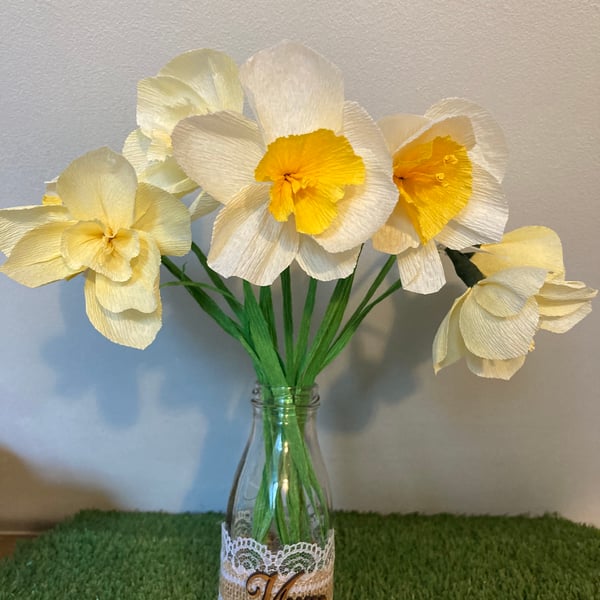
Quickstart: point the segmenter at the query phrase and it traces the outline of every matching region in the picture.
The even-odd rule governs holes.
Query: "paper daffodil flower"
[[[556,333],[565,333],[591,312],[591,300],[596,296],[597,291],[586,286],[582,281],[566,281],[562,247],[559,236],[550,228],[539,226],[527,226],[507,233],[500,243],[481,246],[480,251],[473,256],[471,260],[485,276],[492,275],[503,269],[518,265],[524,265],[542,268],[547,271],[546,280],[536,296],[540,318],[539,328]]]
[[[465,356],[469,370],[480,376],[508,379],[522,366],[528,353],[534,348],[534,335],[540,329],[561,333],[568,331],[591,311],[591,301],[598,293],[583,283],[564,280],[564,268],[560,239],[552,230],[542,227],[525,227],[506,234],[501,243],[482,246],[471,260],[485,276],[456,300],[438,330],[433,343],[434,368],[436,372]]]
[[[173,59],[159,71],[157,76],[143,79],[138,84],[137,122],[139,127],[128,136],[123,147],[123,154],[135,168],[140,181],[150,183],[180,197],[195,190],[199,185],[187,177],[173,157],[171,134],[176,124],[185,117],[223,110],[242,111],[244,102],[237,66],[232,59],[222,52],[206,49],[200,49],[187,52]],[[190,208],[193,218],[206,214],[219,205],[206,194],[200,194]]]
[[[113,342],[142,349],[152,342],[161,326],[161,301],[159,291],[159,272],[162,254],[180,256],[188,253],[191,243],[190,215],[186,206],[172,195],[157,187],[144,183],[138,183],[135,171],[125,158],[106,147],[85,154],[71,163],[45,195],[43,205],[12,208],[0,210],[0,250],[8,257],[0,271],[23,285],[35,287],[84,273],[86,309],[88,317],[96,329]]]
[[[274,47],[257,53],[240,68],[240,80],[256,116],[256,122],[234,112],[222,112],[185,119],[175,129],[172,136],[175,157],[189,177],[200,184],[206,192],[223,204],[215,221],[208,260],[211,267],[224,276],[238,276],[257,285],[268,285],[295,260],[308,275],[320,280],[332,280],[348,276],[355,266],[361,244],[370,238],[386,221],[396,202],[397,191],[390,178],[391,160],[380,131],[361,106],[344,100],[343,77],[337,68],[315,52],[297,43],[284,42]]]
[[[404,289],[423,294],[437,292],[445,283],[445,274],[436,244],[458,250],[477,244],[499,241],[509,214],[500,184],[504,174],[507,157],[507,150],[502,132],[490,115],[478,105],[463,99],[451,98],[438,102],[422,116],[401,114],[385,117],[379,123],[393,161],[393,178],[397,188],[397,204],[388,221],[372,239],[376,250],[396,256]]]

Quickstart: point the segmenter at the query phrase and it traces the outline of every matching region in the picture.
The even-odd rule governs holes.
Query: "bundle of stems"
[[[319,281],[308,276],[299,325],[294,323],[292,273],[288,267],[280,274],[281,306],[278,320],[271,286],[256,287],[244,280],[242,297],[238,298],[220,275],[210,268],[205,254],[197,244],[192,243],[192,251],[206,274],[208,281],[196,281],[189,277],[185,270],[166,257],[162,257],[163,264],[177,280],[163,285],[182,285],[201,308],[227,333],[239,341],[250,357],[259,383],[273,390],[278,390],[278,417],[270,410],[263,411],[263,432],[265,463],[253,515],[253,538],[265,542],[273,525],[281,542],[287,544],[308,540],[314,533],[310,520],[317,518],[321,541],[325,544],[330,526],[325,494],[318,480],[304,436],[304,407],[296,405],[295,389],[312,388],[319,373],[333,361],[349,342],[361,323],[374,307],[402,286],[399,278],[380,291],[388,274],[395,263],[395,256],[390,256],[377,273],[361,301],[345,319],[356,273],[356,267],[351,275],[336,282],[318,326],[313,321]]]

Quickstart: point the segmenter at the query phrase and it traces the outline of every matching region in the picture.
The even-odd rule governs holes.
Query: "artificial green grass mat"
[[[600,599],[600,530],[576,524],[557,517],[469,517],[446,515],[431,516],[343,512],[335,514],[336,536],[335,600],[476,599],[498,599],[587,600]],[[0,560],[0,599],[76,600],[217,600],[221,513],[178,514],[84,511],[34,540],[20,542],[13,557]]]

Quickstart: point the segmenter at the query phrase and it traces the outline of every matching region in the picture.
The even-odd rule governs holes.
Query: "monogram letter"
[[[270,575],[260,572],[256,572],[247,579],[246,586],[246,590],[250,595],[251,598],[256,598],[259,600],[288,600],[288,596],[294,584],[305,572],[300,572],[292,576],[289,580],[284,583],[275,595],[273,589],[277,578],[277,574]],[[261,591],[261,584],[265,584]],[[262,591],[262,596],[258,596]]]

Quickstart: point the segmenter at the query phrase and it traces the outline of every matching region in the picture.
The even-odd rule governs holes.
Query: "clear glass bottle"
[[[222,533],[220,600],[283,600],[287,598],[329,600],[333,597],[334,538],[331,523],[331,497],[328,479],[317,438],[316,415],[320,401],[317,386],[303,387],[275,387],[256,385],[252,397],[253,420],[250,435],[235,476]]]

